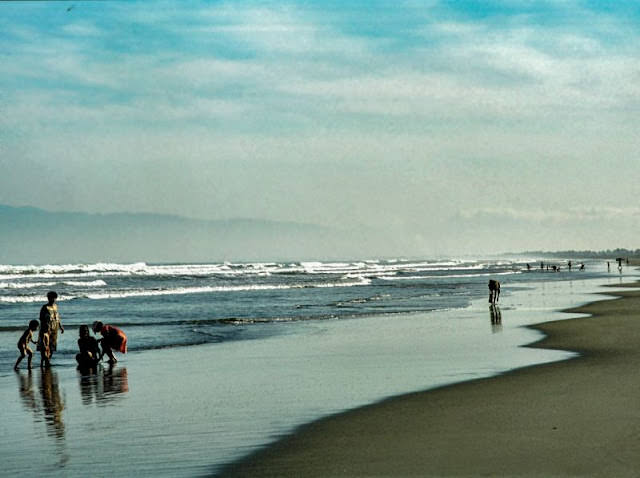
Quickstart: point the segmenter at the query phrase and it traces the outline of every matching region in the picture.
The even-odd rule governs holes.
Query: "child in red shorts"
[[[94,333],[100,333],[104,337],[99,341],[102,348],[101,358],[105,353],[109,358],[109,363],[116,363],[117,360],[113,354],[114,349],[122,353],[127,353],[127,335],[121,330],[114,326],[104,324],[99,321],[93,322],[93,329]]]

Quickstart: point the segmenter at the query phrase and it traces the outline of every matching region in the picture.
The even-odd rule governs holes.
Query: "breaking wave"
[[[61,301],[70,300],[80,298],[86,298],[94,300],[115,299],[134,297],[144,297],[178,295],[224,292],[272,290],[315,288],[331,288],[350,287],[367,285],[371,283],[370,279],[363,278],[356,280],[339,282],[319,283],[275,284],[249,284],[233,286],[209,286],[181,287],[162,289],[145,289],[113,290],[101,292],[88,292],[76,294],[61,294],[57,300]],[[11,303],[27,303],[43,301],[43,297],[39,295],[21,296],[0,296],[0,302]],[[97,286],[99,281],[91,285]]]

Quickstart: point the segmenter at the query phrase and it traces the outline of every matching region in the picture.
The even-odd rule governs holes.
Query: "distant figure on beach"
[[[544,270],[544,264],[541,260],[540,265],[540,269],[543,270]]]
[[[531,267],[529,263],[526,264],[527,271],[530,271]]]
[[[572,262],[570,259],[568,262],[568,268],[570,272],[572,268]]]
[[[39,325],[38,320],[30,320],[28,327],[21,336],[17,344],[18,350],[20,351],[20,355],[15,364],[14,370],[18,371],[18,366],[25,356],[28,356],[28,369],[30,370],[32,367],[32,363],[33,351],[30,349],[29,344],[30,342],[37,345],[37,342],[33,340],[33,333],[38,329]]]
[[[494,304],[498,301],[500,293],[500,282],[496,280],[492,279],[490,279],[488,284],[489,292],[489,303]]]
[[[580,268],[581,271],[585,269],[585,267],[584,263],[581,263]]]
[[[49,347],[48,359],[50,359],[53,354],[57,349],[58,329],[62,333],[64,333],[64,328],[61,322],[56,302],[58,295],[54,290],[47,293],[48,303],[42,306],[39,317],[40,321],[40,329],[37,349],[41,350],[42,338],[45,333],[48,333]]]
[[[109,357],[109,363],[116,363],[117,360],[113,354],[114,349],[126,355],[127,351],[127,338],[125,333],[117,327],[104,324],[99,321],[93,322],[93,329],[94,333],[100,333],[104,337],[98,341],[103,349],[100,358],[105,354]]]
[[[79,334],[80,337],[77,342],[79,348],[79,352],[76,356],[76,360],[78,364],[79,368],[83,368],[85,369],[94,367],[98,364],[100,357],[98,342],[90,333],[88,325],[80,325]]]
[[[610,272],[610,263],[611,262],[607,261],[607,271]]]

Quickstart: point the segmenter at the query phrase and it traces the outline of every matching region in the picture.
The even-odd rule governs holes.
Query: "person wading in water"
[[[60,333],[64,333],[64,328],[61,322],[56,302],[58,295],[54,290],[47,293],[48,303],[42,306],[39,317],[40,321],[40,329],[37,349],[41,350],[43,346],[42,344],[43,336],[48,330],[49,338],[49,349],[51,356],[57,350],[58,329]]]

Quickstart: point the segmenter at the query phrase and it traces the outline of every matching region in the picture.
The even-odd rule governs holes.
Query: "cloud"
[[[85,103],[81,108],[107,112],[114,110],[146,111],[138,105],[154,101],[166,121],[174,111],[176,123],[185,119],[185,110],[201,104],[225,104],[224,111],[246,112],[285,119],[290,112],[286,105],[295,105],[296,114],[352,128],[354,115],[430,120],[523,121],[534,118],[575,115],[584,117],[584,112],[637,109],[640,98],[636,53],[613,50],[588,31],[566,31],[555,26],[543,32],[519,21],[499,27],[477,20],[424,19],[423,25],[413,25],[411,35],[422,35],[425,41],[412,43],[407,51],[379,47],[386,42],[385,31],[378,38],[362,35],[354,28],[347,30],[329,14],[291,4],[271,8],[225,3],[193,9],[177,7],[166,12],[152,12],[135,4],[126,9],[129,21],[143,26],[140,39],[164,47],[158,51],[128,51],[116,55],[92,41],[94,36],[101,36],[103,46],[122,31],[117,29],[110,33],[99,25],[100,18],[60,26],[61,36],[39,32],[33,42],[14,41],[19,54],[1,68],[9,77],[29,79],[28,89],[41,98],[49,93],[51,105],[62,104],[60,90],[71,92],[75,103]],[[115,18],[124,23],[125,10],[114,8]],[[236,51],[236,58],[225,56],[225,45]],[[177,36],[184,40],[173,46],[170,40]],[[193,42],[193,50],[184,45],[185,40]]]
[[[80,205],[90,210],[153,210],[194,215],[236,214],[325,223],[391,224],[408,233],[452,220],[519,223],[623,220],[637,217],[637,210],[616,207],[634,194],[632,182],[640,179],[635,164],[640,138],[635,130],[640,103],[639,38],[635,20],[615,14],[589,11],[580,4],[497,2],[480,12],[463,2],[372,2],[365,7],[342,3],[168,2],[149,7],[148,2],[86,2],[80,15],[22,16],[0,21],[0,142],[5,162],[21,163],[4,189],[29,204],[31,178],[49,164],[62,191],[55,206]],[[177,200],[169,205],[160,192],[170,190]],[[97,176],[91,169],[95,165],[112,172]],[[486,201],[505,207],[477,208]],[[37,8],[52,8],[47,1]],[[615,181],[616,188],[602,187]]]
[[[62,32],[69,35],[76,37],[84,38],[89,37],[104,37],[107,32],[99,27],[93,23],[86,21],[77,21],[79,22],[71,23],[67,24],[62,27]]]

